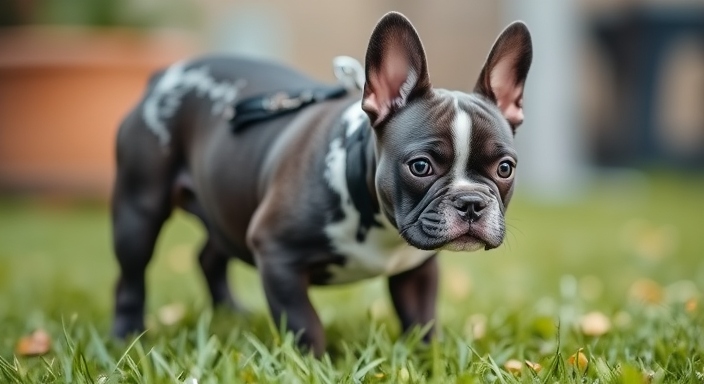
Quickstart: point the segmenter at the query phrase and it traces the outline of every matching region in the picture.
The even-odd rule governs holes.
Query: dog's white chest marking
[[[162,145],[168,144],[171,138],[171,134],[164,120],[173,117],[180,105],[184,95],[191,91],[195,91],[196,96],[209,99],[212,103],[211,111],[212,115],[223,115],[226,109],[233,104],[239,91],[244,85],[244,80],[234,81],[223,80],[218,81],[211,75],[208,66],[204,65],[186,69],[186,62],[178,62],[167,69],[151,90],[143,105],[143,118],[147,126],[158,138]]]
[[[336,252],[346,258],[344,265],[331,265],[328,270],[332,275],[330,283],[334,284],[357,281],[361,279],[377,276],[390,276],[414,268],[431,256],[435,252],[419,250],[407,244],[383,214],[378,214],[375,218],[382,226],[372,226],[366,234],[363,241],[358,241],[357,233],[360,222],[360,214],[354,206],[348,189],[346,175],[346,152],[341,139],[337,138],[331,142],[329,151],[326,157],[326,166],[325,177],[331,189],[340,196],[341,209],[344,214],[344,219],[327,225],[324,230]]]

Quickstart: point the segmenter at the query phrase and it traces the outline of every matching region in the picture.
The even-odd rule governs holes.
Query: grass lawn
[[[148,273],[148,331],[136,341],[119,342],[109,337],[113,285],[118,271],[111,251],[109,217],[105,204],[42,199],[0,198],[0,382],[195,383],[276,382],[286,383],[391,382],[495,382],[704,383],[704,301],[704,177],[657,175],[629,182],[615,178],[597,183],[582,201],[560,206],[542,206],[517,196],[509,210],[507,243],[497,250],[467,254],[443,254],[441,260],[440,339],[429,346],[418,342],[420,331],[401,338],[382,278],[347,286],[313,289],[313,300],[326,327],[329,355],[319,361],[295,351],[292,335],[280,335],[269,320],[259,280],[252,269],[235,262],[229,273],[238,296],[253,313],[245,316],[211,312],[195,256],[203,237],[198,222],[179,212],[167,224]],[[39,357],[20,356],[15,350],[19,339],[37,329],[44,329],[52,339],[51,352]],[[526,359],[543,367],[537,372],[525,365]],[[582,348],[580,359],[569,358]]]

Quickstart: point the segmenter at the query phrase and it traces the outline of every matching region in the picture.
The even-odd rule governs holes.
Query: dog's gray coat
[[[371,37],[365,61],[365,81],[363,93],[318,103],[296,113],[261,122],[234,135],[229,125],[233,104],[248,97],[292,89],[311,89],[324,85],[288,67],[263,61],[213,56],[178,63],[153,76],[143,99],[125,119],[117,137],[117,175],[112,203],[115,250],[121,271],[117,287],[114,332],[120,336],[143,329],[145,290],[144,274],[161,227],[175,206],[199,216],[209,233],[199,259],[214,303],[238,307],[227,284],[226,267],[231,256],[257,266],[272,314],[278,322],[285,314],[288,328],[301,334],[301,343],[320,355],[325,345],[322,327],[307,295],[308,285],[342,283],[380,275],[388,276],[391,297],[404,329],[434,320],[438,273],[435,255],[438,249],[469,250],[499,247],[505,235],[504,213],[511,196],[517,159],[513,144],[515,129],[522,121],[522,93],[531,59],[530,34],[523,23],[514,23],[501,34],[491,51],[472,94],[432,88],[422,45],[409,20],[392,12],[381,19]]]

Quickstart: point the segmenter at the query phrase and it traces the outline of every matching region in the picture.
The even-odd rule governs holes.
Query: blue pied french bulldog
[[[523,120],[523,89],[532,59],[531,35],[523,22],[512,23],[497,37],[472,93],[432,88],[422,43],[410,20],[394,11],[383,16],[372,33],[366,54],[361,92],[346,92],[343,96],[314,99],[310,93],[329,86],[285,66],[258,60],[214,56],[179,62],[154,75],[143,98],[122,122],[117,138],[117,173],[112,202],[114,248],[121,271],[116,290],[114,334],[121,337],[144,329],[145,271],[161,228],[176,206],[199,217],[207,230],[207,240],[198,257],[214,304],[238,307],[227,282],[226,266],[233,257],[257,267],[272,316],[300,336],[300,343],[320,356],[325,350],[324,330],[307,294],[309,286],[352,282],[375,276],[386,276],[392,301],[404,330],[434,321],[438,280],[437,251],[470,251],[499,247],[505,238],[505,212],[513,191],[517,157],[513,143],[516,130]],[[233,130],[232,123],[238,112],[236,106],[247,100],[264,118],[255,119],[246,129]],[[291,97],[288,90],[304,90]]]

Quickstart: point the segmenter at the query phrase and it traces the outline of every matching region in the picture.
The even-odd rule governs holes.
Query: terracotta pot
[[[144,90],[147,79],[153,71],[178,60],[195,54],[196,40],[189,35],[173,31],[144,32],[122,29],[87,29],[56,27],[25,27],[0,30],[0,191],[40,193],[66,193],[102,197],[109,195],[114,173],[114,138],[119,121],[137,101]]]

